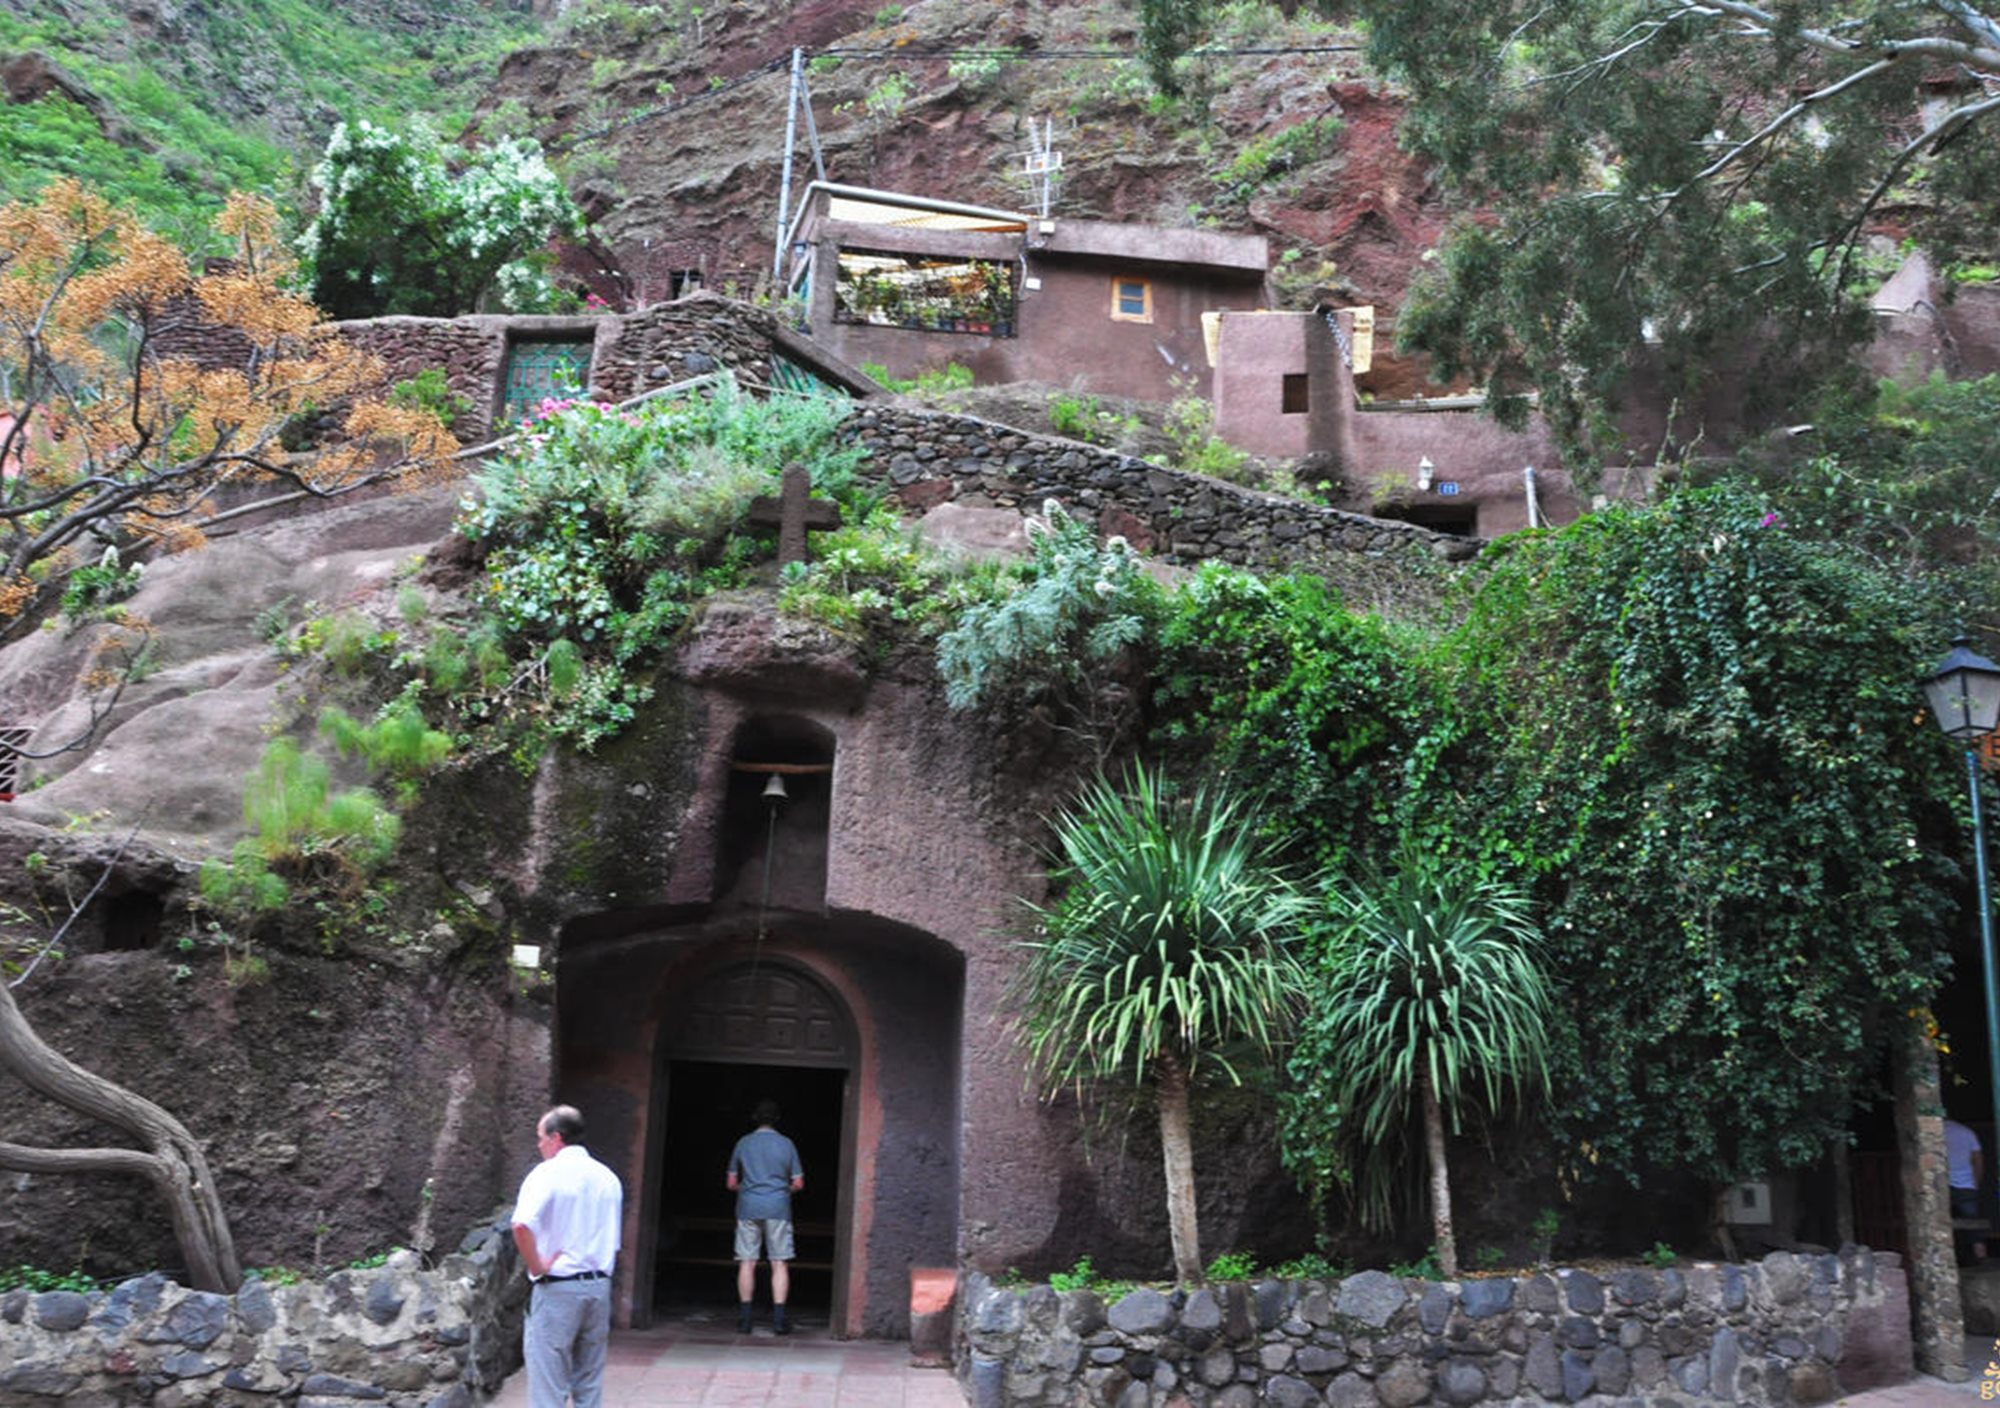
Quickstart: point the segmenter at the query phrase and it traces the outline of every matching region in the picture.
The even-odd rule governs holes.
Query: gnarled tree
[[[234,196],[216,223],[233,248],[233,260],[197,276],[182,252],[72,181],[58,181],[36,200],[0,207],[0,614],[0,644],[18,634],[76,569],[99,560],[104,546],[182,548],[199,544],[205,528],[230,517],[293,501],[334,498],[386,480],[405,480],[443,467],[459,447],[433,416],[373,398],[383,381],[381,364],[328,334],[315,307],[282,287],[291,267],[278,243],[275,211],[260,199]],[[348,405],[341,443],[313,454],[291,454],[281,440],[289,421]]]
[[[104,886],[124,849],[123,843],[88,892],[72,905],[65,920],[18,976],[0,986],[0,1069],[36,1094],[132,1136],[142,1147],[46,1148],[0,1140],[0,1169],[31,1173],[125,1173],[146,1178],[164,1199],[190,1283],[196,1289],[226,1293],[236,1290],[242,1278],[230,1226],[201,1146],[179,1120],[157,1104],[75,1064],[41,1040],[19,1007],[12,993],[58,945]]]

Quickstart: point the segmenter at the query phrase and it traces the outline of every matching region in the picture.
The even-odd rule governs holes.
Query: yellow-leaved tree
[[[335,498],[390,479],[410,483],[442,470],[460,447],[434,415],[385,403],[381,364],[335,336],[313,304],[285,289],[293,265],[278,237],[277,212],[261,198],[233,195],[215,222],[232,255],[198,273],[182,252],[74,181],[59,180],[34,199],[0,207],[0,644],[38,617],[77,569],[100,561],[105,548],[176,551],[200,545],[207,530],[220,521],[287,502]],[[322,415],[331,407],[348,408],[337,443],[307,454],[287,451],[280,434],[294,418]]]

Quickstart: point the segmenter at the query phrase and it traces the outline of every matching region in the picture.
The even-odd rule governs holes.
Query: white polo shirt
[[[510,1221],[531,1231],[537,1248],[548,1262],[547,1276],[565,1276],[591,1271],[610,1273],[621,1245],[622,1187],[616,1175],[579,1145],[569,1145],[533,1168],[524,1180]]]

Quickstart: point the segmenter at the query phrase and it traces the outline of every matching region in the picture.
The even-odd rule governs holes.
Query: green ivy
[[[1241,785],[1264,797],[1272,827],[1282,828],[1319,868],[1339,868],[1404,832],[1423,829],[1431,775],[1460,730],[1447,692],[1437,687],[1422,666],[1429,639],[1419,627],[1395,625],[1345,606],[1327,583],[1308,575],[1261,578],[1232,567],[1208,563],[1170,602],[1161,629],[1154,739],[1159,748],[1205,753]]]
[[[1804,540],[1754,498],[1729,490],[1686,492],[1652,509],[1611,508],[1554,535],[1521,535],[1489,551],[1468,584],[1466,620],[1450,644],[1453,690],[1480,731],[1456,776],[1458,832],[1483,861],[1537,878],[1551,968],[1568,992],[1556,1064],[1555,1127],[1577,1163],[1637,1177],[1648,1167],[1680,1167],[1721,1181],[1814,1160],[1844,1132],[1852,1103],[1877,1067],[1889,1017],[1928,997],[1944,974],[1961,833],[1942,799],[1956,795],[1955,756],[1919,713],[1915,682],[1947,633],[1920,593],[1843,552]]]

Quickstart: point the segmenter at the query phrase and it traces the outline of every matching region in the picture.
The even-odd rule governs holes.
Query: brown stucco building
[[[1073,384],[1091,393],[1157,400],[1209,392],[1211,363],[1204,345],[1202,316],[1219,309],[1248,310],[1264,306],[1269,247],[1263,236],[1038,216],[819,181],[806,189],[788,244],[786,287],[803,301],[810,336],[848,363],[880,365],[899,378],[951,361],[967,366],[980,383],[1028,381]]]

